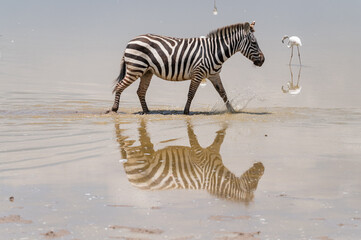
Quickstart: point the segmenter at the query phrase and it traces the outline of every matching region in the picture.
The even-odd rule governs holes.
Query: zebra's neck
[[[254,196],[254,191],[257,189],[258,183],[264,172],[264,167],[261,162],[256,163],[239,177],[238,177],[227,169],[223,164],[220,165],[218,170],[213,172],[213,174],[207,179],[205,179],[208,183],[205,189],[207,189],[210,193],[222,198],[240,200],[246,201],[251,201]]]
[[[242,35],[240,31],[231,31],[227,33],[227,35],[222,36],[224,35],[218,36],[220,35],[211,36],[209,37],[210,51],[212,54],[211,58],[216,65],[221,65],[239,50],[240,43],[242,39]]]

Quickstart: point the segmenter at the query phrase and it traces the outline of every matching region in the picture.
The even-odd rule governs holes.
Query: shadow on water
[[[190,147],[186,146],[168,146],[158,150],[154,150],[154,146],[148,134],[146,120],[142,119],[138,129],[140,146],[133,146],[135,140],[130,140],[128,136],[123,135],[124,130],[120,129],[119,123],[115,123],[116,134],[120,149],[121,155],[124,160],[123,165],[128,179],[131,184],[136,187],[143,190],[164,190],[185,189],[206,190],[211,194],[220,198],[242,202],[246,203],[252,200],[259,181],[264,172],[264,165],[260,162],[255,163],[239,177],[234,174],[224,166],[220,153],[220,149],[226,134],[226,127],[224,127],[217,132],[212,144],[205,148],[201,147],[194,132],[192,124],[187,121],[187,130]]]
[[[153,110],[155,111],[151,111],[148,113],[146,114],[153,115],[159,114],[162,115],[184,115],[183,110]],[[195,111],[190,113],[189,115],[207,115],[205,116],[220,115],[226,114],[229,112],[225,111]],[[228,113],[232,115],[235,114],[243,114],[258,115],[262,115],[273,114],[269,112],[255,112],[241,111],[237,111],[233,113]],[[140,112],[136,112],[133,114],[143,115],[143,112],[139,111]]]

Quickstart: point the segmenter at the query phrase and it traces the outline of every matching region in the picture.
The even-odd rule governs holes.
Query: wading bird
[[[293,47],[296,46],[297,46],[299,61],[299,62],[301,66],[301,61],[299,47],[303,45],[302,44],[301,41],[299,37],[295,36],[288,37],[286,34],[282,39],[282,43],[284,43],[285,40],[288,39],[288,43],[287,44],[288,48],[291,48],[291,55],[289,63],[290,66],[292,60],[293,54]]]
[[[300,93],[302,88],[299,84],[300,80],[301,72],[302,67],[300,66],[299,65],[298,77],[296,85],[294,84],[293,77],[293,72],[290,64],[289,67],[291,76],[291,80],[287,83],[287,87],[285,88],[283,85],[281,89],[282,89],[283,93],[288,93],[292,95],[296,95]]]
[[[214,5],[213,14],[215,15],[219,14],[218,13],[216,5],[216,0],[214,0]]]

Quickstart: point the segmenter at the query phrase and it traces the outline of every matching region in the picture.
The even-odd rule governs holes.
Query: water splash
[[[243,111],[252,101],[256,100],[260,101],[264,101],[264,99],[256,94],[253,90],[249,89],[246,89],[246,91],[241,92],[237,91],[235,94],[235,91],[230,93],[229,96],[229,101],[233,107],[237,112]],[[225,111],[227,110],[223,100],[219,100],[217,103],[212,106],[210,111],[212,112],[216,112]]]
[[[120,158],[119,163],[127,163],[128,160],[126,159],[121,159]]]

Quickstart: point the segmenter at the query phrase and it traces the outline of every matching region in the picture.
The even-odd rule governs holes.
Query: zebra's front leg
[[[149,110],[147,106],[145,98],[147,90],[149,86],[153,74],[151,71],[147,71],[141,78],[141,79],[137,92],[144,114],[150,113],[149,112]]]
[[[224,140],[226,132],[227,126],[228,125],[223,125],[223,128],[221,130],[217,131],[217,134],[213,142],[207,149],[212,149],[212,151],[217,153],[219,154],[221,146]]]
[[[232,106],[229,101],[225,90],[221,81],[221,79],[219,73],[218,74],[212,75],[207,78],[212,82],[212,83],[215,88],[223,100],[226,105],[228,111],[232,113],[234,113],[236,112]]]
[[[187,102],[184,109],[184,114],[189,115],[189,111],[191,103],[200,84],[203,78],[202,76],[198,76],[194,78],[192,78],[188,94],[188,97]]]

